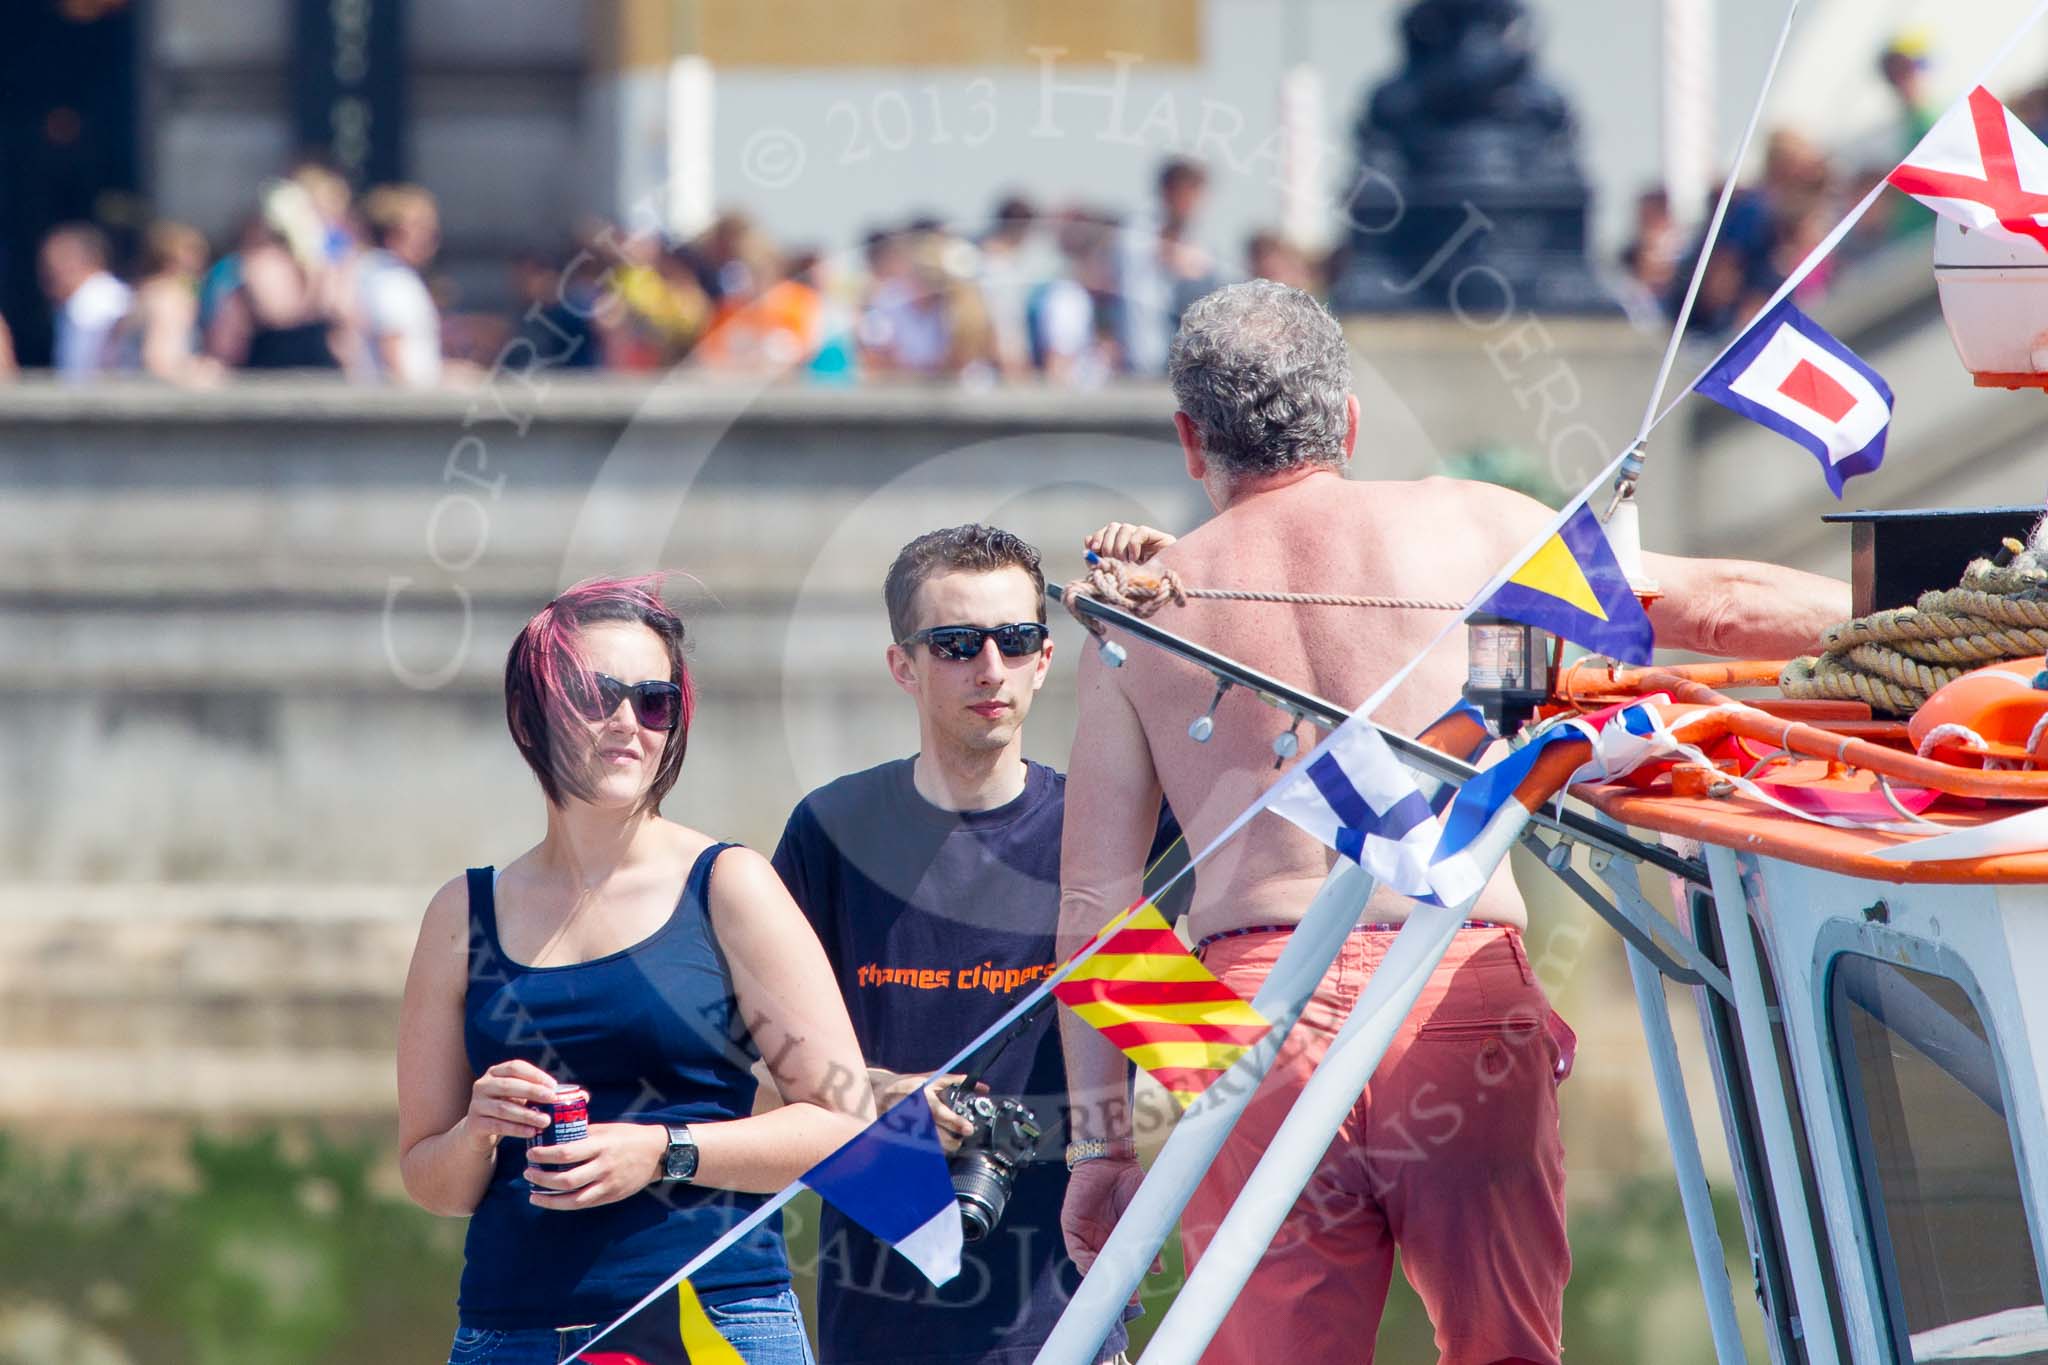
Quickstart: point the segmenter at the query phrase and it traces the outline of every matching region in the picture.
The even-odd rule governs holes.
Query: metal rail
[[[1334,729],[1349,718],[1349,712],[1336,704],[1296,688],[1097,599],[1082,596],[1076,603],[1084,614],[1208,671],[1216,680],[1244,688],[1269,705]],[[1711,884],[1704,864],[1607,828],[1589,816],[1559,807],[1533,812],[1530,824],[1551,830],[1556,835],[1615,856],[1650,865],[1704,888]],[[1388,744],[1411,766],[1458,787],[1477,773],[1474,766],[1376,724]],[[1048,583],[1045,592],[1052,601],[1064,603],[1065,593],[1060,585]]]

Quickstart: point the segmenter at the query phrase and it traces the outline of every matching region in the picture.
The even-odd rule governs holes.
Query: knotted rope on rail
[[[1066,584],[1063,600],[1070,614],[1092,634],[1101,635],[1102,623],[1082,613],[1078,601],[1085,596],[1114,606],[1147,620],[1168,605],[1184,606],[1190,599],[1369,608],[1462,611],[1464,603],[1392,597],[1339,595],[1186,587],[1172,568],[1149,568],[1127,561],[1092,555],[1088,572]]]
[[[1834,626],[1824,634],[1822,654],[1792,661],[1779,678],[1786,697],[1863,701],[1882,713],[1910,715],[1944,684],[1984,665],[2048,652],[2048,520],[2033,531],[2030,545],[2007,539],[2008,563],[1983,558],[1970,563],[1958,588],[1925,592],[1915,606],[1881,611]]]

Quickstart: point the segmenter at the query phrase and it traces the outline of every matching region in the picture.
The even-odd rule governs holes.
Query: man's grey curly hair
[[[1352,380],[1349,351],[1338,322],[1317,300],[1304,291],[1262,278],[1222,287],[1187,308],[1169,352],[1169,377],[1180,410],[1192,420],[1206,457],[1232,475],[1268,475],[1316,462],[1338,468],[1344,463],[1348,397]]]

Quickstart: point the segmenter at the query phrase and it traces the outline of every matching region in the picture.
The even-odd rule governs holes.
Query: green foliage
[[[463,1227],[376,1191],[370,1177],[388,1157],[378,1145],[313,1139],[301,1146],[270,1132],[236,1139],[194,1137],[188,1155],[192,1178],[173,1189],[126,1174],[111,1157],[46,1156],[0,1137],[0,1365],[61,1360],[102,1365],[338,1365],[344,1362],[439,1359],[452,1331]],[[1570,1210],[1574,1270],[1566,1298],[1565,1342],[1578,1365],[1709,1365],[1713,1355],[1678,1198],[1667,1173],[1626,1178],[1598,1197],[1575,1196]],[[1431,1325],[1402,1275],[1395,1275],[1378,1341],[1379,1360],[1433,1360]],[[1166,1272],[1144,1282],[1145,1316],[1133,1325],[1133,1357],[1150,1338],[1185,1278],[1177,1235],[1165,1247]],[[1753,1359],[1763,1355],[1734,1201],[1723,1192],[1717,1208]],[[789,1252],[808,1309],[817,1220],[816,1199],[807,1195],[791,1207]]]
[[[1443,473],[1450,477],[1494,484],[1525,494],[1554,508],[1563,505],[1566,493],[1539,460],[1520,450],[1502,447],[1482,447],[1463,452],[1444,460]]]
[[[1712,1365],[1713,1353],[1702,1293],[1676,1185],[1668,1173],[1635,1177],[1620,1185],[1608,1200],[1569,1205],[1569,1238],[1574,1259],[1573,1277],[1566,1296],[1565,1344],[1574,1361],[1658,1360],[1666,1365]],[[1750,1359],[1767,1358],[1738,1204],[1731,1189],[1714,1189],[1715,1213],[1746,1348]]]
[[[1566,1357],[1577,1365],[1634,1365],[1649,1359],[1664,1365],[1712,1365],[1714,1356],[1678,1193],[1668,1173],[1628,1178],[1606,1198],[1574,1200],[1569,1209],[1573,1272],[1566,1292],[1564,1338]],[[1386,1361],[1429,1361],[1437,1358],[1432,1328],[1422,1304],[1397,1266],[1376,1343],[1375,1359]],[[1730,1269],[1750,1359],[1766,1358],[1754,1302],[1739,1216],[1732,1193],[1717,1192],[1716,1205],[1723,1245],[1731,1250]],[[1133,1358],[1150,1338],[1185,1277],[1177,1235],[1165,1250],[1166,1275],[1148,1278],[1144,1295],[1146,1317],[1132,1326]]]
[[[191,1139],[192,1188],[171,1190],[124,1175],[110,1158],[45,1157],[0,1139],[0,1306],[51,1308],[150,1365],[238,1365],[420,1359],[444,1349],[451,1332],[462,1228],[371,1189],[370,1174],[384,1156],[376,1146],[314,1140],[298,1155],[273,1131],[245,1139]],[[0,1362],[11,1348],[0,1336]]]

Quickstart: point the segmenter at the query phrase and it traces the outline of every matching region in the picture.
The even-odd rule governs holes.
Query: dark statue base
[[[1408,57],[1403,70],[1376,91],[1355,133],[1361,163],[1345,213],[1351,226],[1345,265],[1333,285],[1333,303],[1341,312],[1448,311],[1488,326],[1514,312],[1617,314],[1620,308],[1586,257],[1591,194],[1578,165],[1573,120],[1562,96],[1535,75],[1528,20],[1520,0],[1419,0],[1402,19]]]

